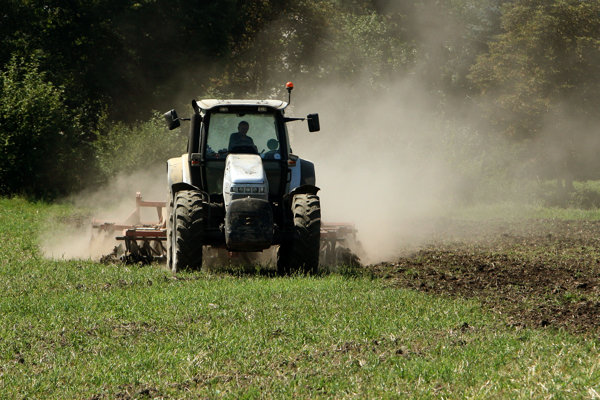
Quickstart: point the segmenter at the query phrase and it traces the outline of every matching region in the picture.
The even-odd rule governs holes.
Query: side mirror
[[[180,126],[180,121],[175,110],[174,109],[165,113],[164,116],[166,122],[169,130],[172,130]]]
[[[311,132],[315,132],[320,131],[320,127],[319,118],[318,114],[314,113],[316,114],[311,114],[307,115],[307,119],[309,131]]]

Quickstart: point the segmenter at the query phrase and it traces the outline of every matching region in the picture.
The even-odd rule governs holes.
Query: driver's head
[[[249,128],[249,123],[245,121],[241,121],[238,125],[238,131],[243,134],[245,134],[248,132]]]

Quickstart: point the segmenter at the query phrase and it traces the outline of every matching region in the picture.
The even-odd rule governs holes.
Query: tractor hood
[[[248,198],[267,200],[269,191],[268,183],[260,156],[255,154],[229,154],[226,159],[226,164],[223,182],[223,193],[226,211],[228,211],[232,201],[237,199]]]
[[[265,174],[260,156],[251,154],[230,154],[227,158],[225,174],[229,176],[230,182],[233,184],[263,184],[266,179]]]

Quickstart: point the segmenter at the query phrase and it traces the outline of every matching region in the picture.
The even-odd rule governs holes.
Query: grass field
[[[20,199],[0,199],[0,398],[72,398],[83,399],[142,398],[544,398],[600,398],[600,343],[596,329],[577,334],[559,327],[538,328],[511,323],[510,318],[478,298],[409,289],[390,284],[390,280],[370,274],[275,278],[249,274],[184,273],[174,276],[157,265],[143,267],[99,264],[88,261],[56,261],[43,259],[38,248],[37,231],[51,218],[65,218],[74,211],[67,207],[28,202]]]

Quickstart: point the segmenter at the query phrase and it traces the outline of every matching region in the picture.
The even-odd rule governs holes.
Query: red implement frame
[[[162,259],[166,256],[166,249],[163,244],[166,240],[166,221],[163,215],[163,209],[166,205],[166,202],[147,201],[143,200],[140,192],[136,192],[136,204],[135,208],[122,225],[111,222],[107,222],[95,219],[92,220],[92,227],[100,232],[105,232],[109,234],[113,234],[118,231],[123,232],[114,239],[124,241],[125,245],[125,253],[122,259],[127,262],[149,262]],[[145,207],[150,208],[156,208],[158,220],[158,223],[154,222],[147,223],[141,221],[141,208]]]
[[[166,202],[144,201],[140,192],[136,192],[136,206],[124,223],[120,224],[93,219],[92,227],[100,232],[105,232],[112,235],[116,232],[122,232],[114,238],[125,243],[125,254],[120,258],[126,262],[151,262],[155,260],[163,260],[166,256],[166,249],[163,243],[167,241],[166,230],[166,221],[163,215],[163,210],[166,206]],[[357,230],[353,224],[343,223],[322,223],[320,233],[321,242],[320,251],[320,263],[324,265],[334,265],[341,262],[347,262],[346,258],[350,248],[357,242],[356,237]],[[156,208],[158,221],[146,223],[141,221],[141,211],[143,207],[150,208]],[[352,260],[358,261],[358,257],[354,255]]]

